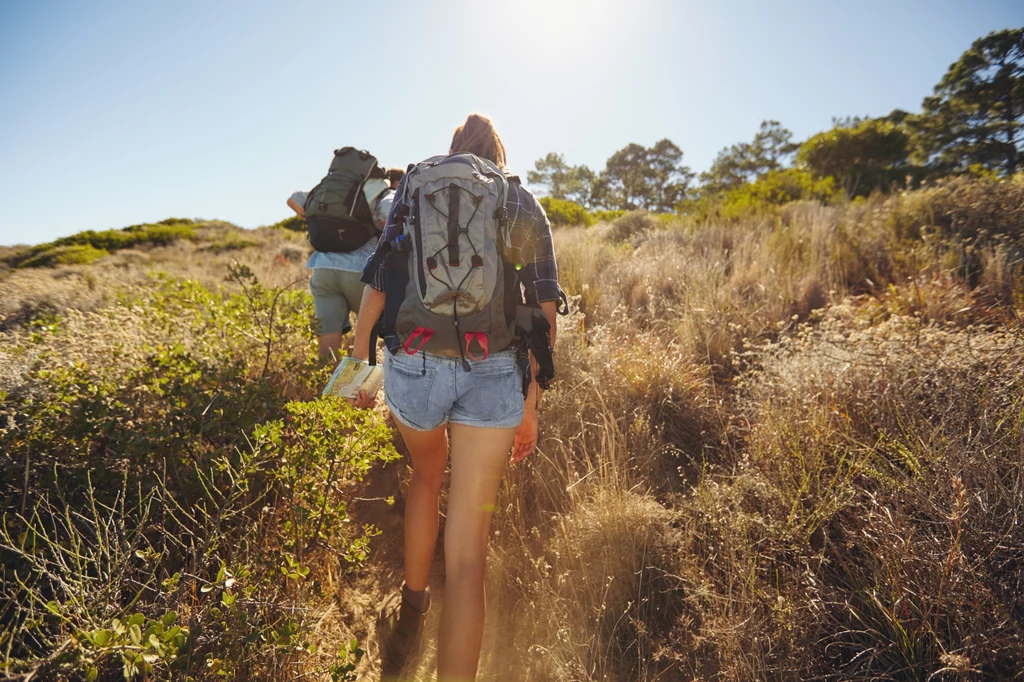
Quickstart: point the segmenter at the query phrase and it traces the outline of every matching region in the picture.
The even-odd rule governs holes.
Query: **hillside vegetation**
[[[557,335],[558,382],[544,397],[539,451],[507,472],[495,515],[481,679],[495,680],[892,680],[930,682],[1024,678],[1024,139],[1024,28],[981,37],[952,65],[918,112],[843,119],[799,144],[778,121],[764,121],[752,140],[726,147],[698,180],[671,140],[624,146],[598,173],[548,153],[528,175],[553,223],[560,277],[574,308]],[[376,608],[401,581],[401,519],[409,471],[385,408],[363,411],[318,395],[331,370],[317,361],[302,220],[293,218],[250,232],[224,222],[175,219],[0,250],[0,667],[7,679],[348,680],[377,678]],[[435,661],[429,646],[418,660],[416,679],[431,679]],[[443,547],[431,579],[436,600],[444,600]]]
[[[555,232],[560,276],[575,305],[559,333],[558,383],[544,398],[540,450],[507,474],[495,518],[482,680],[978,680],[1017,679],[1024,668],[1024,378],[1024,184],[1010,180],[960,178],[889,196],[757,204],[737,215],[659,216],[634,211]],[[93,261],[29,267],[23,250],[6,255],[0,278],[0,555],[0,668],[8,677],[44,679],[373,679],[377,674],[374,607],[399,581],[401,495],[409,474],[383,408],[361,413],[336,400],[315,400],[329,370],[317,364],[301,232],[198,222],[176,241],[139,243],[118,251],[80,236],[66,243],[107,250]],[[434,665],[430,649],[419,662],[425,679]],[[440,555],[433,585],[443,598]]]

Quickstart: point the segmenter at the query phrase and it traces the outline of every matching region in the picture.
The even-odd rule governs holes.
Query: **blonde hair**
[[[506,166],[506,155],[504,146],[490,119],[482,115],[473,113],[469,115],[464,123],[455,130],[450,147],[450,153],[468,152],[491,161],[504,170]]]

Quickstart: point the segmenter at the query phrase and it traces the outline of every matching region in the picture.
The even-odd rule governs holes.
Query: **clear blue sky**
[[[166,2],[10,0],[0,3],[0,244],[37,243],[85,229],[104,229],[172,217],[221,218],[249,228],[288,217],[285,200],[292,190],[308,188],[324,174],[333,148],[349,145],[370,149],[385,165],[402,165],[446,150],[452,130],[471,110],[491,115],[505,141],[512,169],[524,176],[535,160],[552,150],[599,170],[610,155],[632,141],[647,145],[667,136],[685,151],[684,161],[696,171],[706,169],[719,148],[752,137],[762,119],[778,119],[801,139],[830,126],[832,116],[884,114],[897,107],[915,111],[949,66],[974,40],[992,30],[1024,26],[1024,3],[1019,0],[811,2],[655,0],[554,0],[405,2],[177,0]]]

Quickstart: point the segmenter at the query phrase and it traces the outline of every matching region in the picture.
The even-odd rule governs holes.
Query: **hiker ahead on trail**
[[[307,221],[309,242],[315,250],[308,259],[307,268],[312,269],[310,287],[319,328],[319,354],[329,359],[341,347],[342,337],[351,330],[349,311],[358,313],[364,286],[360,279],[366,260],[372,253],[389,212],[395,189],[404,172],[400,169],[383,170],[373,155],[349,146],[335,151],[327,176],[312,191],[293,193],[286,203],[297,215]]]
[[[484,570],[490,522],[505,461],[522,461],[537,444],[540,391],[553,377],[551,358],[560,293],[549,221],[535,197],[505,170],[505,150],[489,119],[473,114],[455,132],[448,156],[433,157],[411,167],[399,186],[384,231],[362,277],[366,284],[352,356],[375,362],[377,335],[384,339],[384,397],[411,455],[413,473],[406,504],[404,586],[387,604],[383,664],[385,675],[398,674],[415,650],[428,604],[427,581],[438,533],[438,502],[450,449],[451,479],[446,516],[444,608],[441,615],[438,646],[438,679],[473,679],[476,673],[484,620]],[[353,403],[367,407],[373,399],[362,393]]]

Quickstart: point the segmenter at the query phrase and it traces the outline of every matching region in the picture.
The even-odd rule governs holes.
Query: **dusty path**
[[[360,499],[353,504],[350,512],[354,523],[371,524],[380,530],[380,534],[372,539],[370,557],[365,568],[354,578],[340,584],[337,595],[341,612],[346,614],[346,624],[366,650],[359,679],[379,680],[380,676],[380,654],[377,633],[377,619],[379,606],[390,593],[400,587],[402,579],[404,495],[410,475],[408,451],[395,430],[394,444],[403,458],[372,472],[366,480]],[[420,655],[414,669],[407,671],[408,680],[434,680],[436,672],[436,635],[444,593],[444,552],[443,543],[447,486],[447,479],[441,493],[441,514],[439,536],[429,582],[433,602],[426,622]],[[489,583],[488,607],[478,681],[508,679],[508,672],[502,661],[501,650],[502,646],[500,600]],[[390,496],[395,503],[389,506],[385,500]]]
[[[338,595],[342,612],[350,615],[349,628],[355,633],[366,652],[360,671],[360,679],[378,680],[380,676],[380,655],[377,631],[378,608],[388,594],[400,587],[402,579],[404,496],[410,474],[408,451],[395,430],[395,446],[403,458],[371,472],[366,480],[361,496],[352,506],[350,512],[354,523],[374,525],[381,533],[372,539],[370,557],[365,568],[352,580],[339,584]],[[436,662],[436,632],[443,592],[444,575],[443,562],[444,498],[442,492],[442,514],[438,545],[429,581],[433,602],[425,628],[422,650],[414,671],[409,670],[409,680],[433,680]],[[384,500],[393,497],[394,503],[390,505]]]

